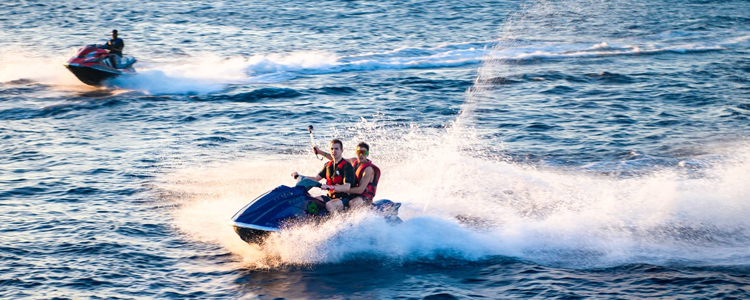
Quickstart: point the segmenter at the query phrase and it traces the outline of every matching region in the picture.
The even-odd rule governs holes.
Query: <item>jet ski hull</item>
[[[325,205],[310,196],[305,187],[290,187],[282,185],[260,196],[248,204],[234,215],[230,223],[243,241],[260,244],[269,233],[277,231],[285,224],[296,219],[302,219],[325,214]]]
[[[111,59],[110,54],[105,50],[100,48],[96,45],[88,45],[78,50],[77,54],[68,60],[64,65],[69,70],[83,83],[94,86],[101,86],[106,80],[114,78],[118,76],[136,73],[132,66],[136,61],[134,57],[126,56],[122,57],[116,56],[116,66],[119,68],[114,68]]]
[[[324,203],[312,197],[308,193],[309,187],[318,185],[318,183],[309,179],[299,180],[296,187],[280,186],[261,195],[249,203],[235,214],[230,222],[238,236],[245,242],[256,244],[262,244],[269,234],[280,231],[288,224],[293,224],[299,221],[324,220],[327,213]],[[372,208],[376,213],[382,216],[391,224],[398,224],[402,220],[397,216],[400,203],[395,203],[389,200],[374,201]]]
[[[82,82],[86,84],[94,86],[101,86],[103,81],[125,74],[123,72],[110,70],[104,70],[100,69],[90,66],[85,66],[74,64],[66,64],[65,66]]]
[[[247,243],[260,244],[270,233],[278,231],[278,229],[268,228],[253,228],[244,224],[242,225],[234,224],[233,226],[234,230],[241,239]]]

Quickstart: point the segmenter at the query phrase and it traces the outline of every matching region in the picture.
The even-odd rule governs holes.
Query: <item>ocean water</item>
[[[9,0],[0,5],[0,299],[749,299],[750,293],[750,1],[661,0],[465,1],[46,1]],[[338,216],[318,226],[301,224],[270,236],[263,246],[242,243],[228,224],[229,218],[253,198],[279,185],[292,185],[291,171],[311,175],[323,165],[312,153],[308,125],[314,125],[314,142],[323,148],[331,138],[343,139],[346,157],[360,140],[371,144],[371,157],[383,172],[377,197],[401,202],[402,225],[393,226],[366,212]],[[125,53],[137,57],[135,76],[116,78],[100,89],[81,84],[62,64],[83,45],[104,42],[114,28],[126,42]]]

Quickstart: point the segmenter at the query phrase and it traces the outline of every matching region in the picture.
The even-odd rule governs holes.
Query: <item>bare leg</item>
[[[326,208],[328,211],[333,213],[343,211],[344,207],[344,205],[342,201],[338,199],[332,199],[326,203]]]
[[[366,207],[368,203],[360,196],[356,197],[349,202],[350,208],[355,209],[357,209],[361,207]]]

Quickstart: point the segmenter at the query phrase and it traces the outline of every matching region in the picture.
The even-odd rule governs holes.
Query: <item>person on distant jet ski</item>
[[[113,68],[117,68],[117,62],[122,55],[123,50],[125,45],[123,40],[120,38],[118,38],[118,30],[113,30],[111,34],[111,38],[106,44],[98,47],[102,49],[107,49],[109,53],[109,58]]]
[[[303,176],[318,181],[325,178],[327,182],[319,187],[324,190],[328,190],[328,196],[319,196],[319,199],[326,203],[326,209],[330,212],[335,212],[343,210],[349,203],[351,196],[348,192],[355,181],[355,173],[351,164],[346,160],[342,158],[343,144],[340,140],[335,139],[330,142],[330,148],[333,159],[324,165],[323,169],[316,176]],[[291,177],[297,178],[300,174],[293,172]]]
[[[369,152],[369,144],[362,142],[357,145],[355,153],[358,156],[347,159],[355,171],[355,181],[353,186],[348,191],[353,198],[349,202],[349,207],[354,208],[372,205],[381,173],[379,168],[372,163],[368,158]],[[319,150],[317,146],[313,146],[313,150],[316,155],[319,154],[330,160],[332,159],[331,154]]]

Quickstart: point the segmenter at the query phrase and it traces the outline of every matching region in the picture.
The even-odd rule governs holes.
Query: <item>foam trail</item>
[[[171,60],[157,59],[149,62],[136,65],[137,73],[130,76],[121,76],[108,82],[108,86],[118,88],[141,91],[150,94],[205,94],[221,91],[231,84],[242,84],[273,83],[290,80],[297,77],[296,73],[314,70],[324,70],[330,67],[331,62],[336,59],[328,54],[311,52],[298,52],[287,55],[258,55],[247,58],[238,57],[224,58],[213,55],[207,55],[192,57],[188,60]]]
[[[609,41],[531,42],[523,40],[523,37],[539,35],[535,27],[526,23],[535,24],[528,20],[536,14],[542,14],[560,7],[542,6],[529,12],[522,13],[510,19],[503,30],[502,38],[488,51],[484,50],[493,44],[484,42],[443,45],[432,48],[406,48],[374,53],[364,53],[341,56],[333,53],[318,51],[302,51],[283,53],[258,54],[248,57],[233,57],[225,58],[210,54],[199,54],[178,60],[155,59],[152,64],[147,66],[147,70],[160,70],[166,78],[187,78],[208,83],[233,84],[276,83],[295,79],[301,75],[316,75],[349,72],[365,72],[383,70],[392,70],[458,67],[483,63],[473,91],[468,97],[470,99],[480,97],[480,90],[492,79],[498,77],[504,65],[511,65],[520,61],[540,59],[565,59],[610,56],[620,56],[667,53],[685,53],[723,50],[733,42],[734,36],[725,41],[707,42],[696,42],[690,41],[667,45],[653,45],[645,44],[641,41]],[[702,40],[701,36],[696,36],[695,40]]]
[[[275,83],[292,80],[301,75],[314,75],[369,71],[456,67],[477,64],[483,62],[474,90],[468,98],[476,98],[478,93],[488,81],[498,76],[499,67],[520,61],[538,59],[562,59],[611,56],[653,54],[672,52],[679,53],[713,51],[723,50],[731,40],[723,42],[686,42],[669,45],[649,45],[639,41],[586,41],[529,43],[521,38],[540,34],[532,24],[539,21],[529,16],[547,13],[559,8],[550,5],[537,7],[513,17],[509,20],[503,30],[502,38],[494,43],[481,42],[443,45],[432,48],[404,48],[381,52],[355,54],[343,56],[328,52],[316,51],[300,51],[285,53],[258,54],[248,57],[233,57],[225,58],[210,54],[199,54],[180,59],[155,59],[146,69],[162,71],[166,76],[178,78],[184,77],[213,83],[234,84]],[[694,40],[703,40],[698,35]],[[493,48],[487,51],[487,47]]]
[[[179,76],[215,82],[232,83],[268,83],[262,79],[262,75],[286,73],[307,73],[325,72],[337,64],[338,57],[330,53],[310,51],[300,51],[282,54],[259,54],[248,57],[221,57],[214,54],[198,54],[177,60],[154,59],[146,68],[151,69],[157,69],[169,76]],[[285,79],[293,79],[294,75]]]
[[[209,82],[199,79],[180,76],[170,76],[159,70],[148,70],[144,71],[139,71],[135,74],[121,76],[108,80],[106,84],[109,87],[140,91],[149,94],[206,94],[224,89],[226,85],[215,82]]]
[[[276,83],[291,80],[301,75],[314,75],[358,71],[368,71],[388,69],[428,68],[454,66],[477,63],[480,52],[470,47],[466,49],[431,49],[419,51],[415,49],[403,49],[394,53],[363,55],[340,57],[331,53],[315,51],[304,51],[281,54],[264,54],[254,55],[246,58],[240,57],[223,58],[215,55],[198,55],[176,60],[156,59],[147,63],[137,63],[136,68],[139,72],[133,76],[122,76],[110,81],[108,85],[112,87],[143,91],[150,94],[171,94],[190,93],[205,94],[222,90],[231,84],[251,84]],[[413,55],[412,52],[420,52],[420,55]]]
[[[266,55],[256,55],[249,58],[247,62],[246,70],[250,75],[286,72],[309,73],[326,73],[331,69],[335,68],[338,62],[338,57],[331,53],[308,51],[303,52],[296,52],[285,55],[276,54]]]
[[[314,74],[326,74],[346,72],[411,69],[418,68],[434,68],[458,66],[477,63],[482,52],[466,45],[466,48],[450,49],[439,48],[431,49],[419,49],[409,48],[380,53],[357,54],[348,56],[339,56],[330,53],[309,51],[305,52],[295,52],[283,55],[276,54],[251,56],[244,64],[246,73],[251,76],[275,73]]]

